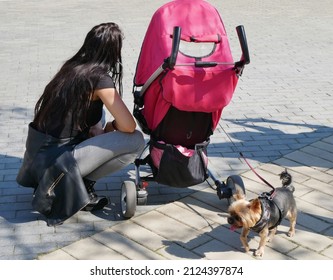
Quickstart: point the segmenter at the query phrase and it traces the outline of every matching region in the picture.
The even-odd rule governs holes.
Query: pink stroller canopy
[[[140,56],[138,60],[134,81],[134,86],[143,86],[154,72],[163,64],[164,60],[171,55],[173,28],[177,26],[181,27],[181,41],[196,43],[215,43],[214,51],[208,55],[200,58],[200,62],[218,62],[215,67],[197,67],[193,64],[199,59],[179,51],[174,69],[167,70],[154,82],[150,86],[144,96],[144,116],[150,129],[155,129],[171,106],[183,111],[206,112],[213,112],[213,129],[215,129],[221,115],[222,109],[229,104],[238,81],[237,77],[233,69],[234,65],[226,32],[221,18],[215,7],[203,0],[175,0],[165,4],[155,12],[148,27],[142,46]]]

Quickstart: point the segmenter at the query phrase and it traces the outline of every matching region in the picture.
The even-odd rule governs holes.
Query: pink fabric
[[[179,67],[169,73],[162,81],[162,94],[164,99],[178,109],[184,111],[207,112],[213,112],[225,107],[230,102],[235,86],[234,71],[226,69],[210,68],[194,68],[190,69],[186,68],[181,69]]]
[[[163,150],[159,149],[155,147],[152,147],[152,150],[150,151],[150,155],[154,166],[157,168],[159,168],[161,159],[163,154]]]
[[[154,13],[144,38],[133,84],[141,87],[170,54],[172,45],[172,35],[174,26],[181,26],[181,39],[188,41],[194,37],[196,42],[209,41],[217,42],[215,51],[211,56],[203,58],[202,61],[226,62],[233,63],[230,47],[224,26],[218,11],[210,4],[203,0],[175,0],[165,4]],[[162,80],[158,79],[154,81],[145,94],[144,101],[145,107],[143,113],[149,128],[154,130],[163,118],[171,105],[180,110],[188,111],[207,112],[213,112],[213,130],[219,121],[223,108],[229,104],[238,80],[233,69],[233,65],[218,65],[212,68],[197,68],[193,66],[177,66],[177,64],[194,63],[194,58],[188,57],[179,52],[175,69],[168,72]]]
[[[150,153],[151,158],[155,167],[159,168],[160,162],[164,151],[161,149],[154,147],[152,147],[152,149]],[[177,148],[179,152],[183,154],[184,156],[189,157],[193,156],[193,155],[195,152],[195,150],[191,149],[189,149],[180,145],[176,145],[175,147]],[[205,163],[207,167],[208,161],[208,159],[205,154],[203,154]],[[164,144],[166,143],[162,141],[158,141],[159,143]]]

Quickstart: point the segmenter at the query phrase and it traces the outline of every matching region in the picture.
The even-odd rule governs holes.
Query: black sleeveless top
[[[102,100],[98,99],[91,102],[89,109],[88,109],[86,122],[89,127],[90,127],[96,124],[101,120],[103,112],[103,104]],[[110,76],[106,74],[106,76],[101,77],[96,87],[96,89],[110,88],[114,88],[115,87],[113,82]]]
[[[83,131],[78,129],[72,128],[72,116],[73,112],[69,113],[66,118],[64,124],[60,123],[57,123],[57,118],[56,115],[53,119],[53,123],[48,125],[47,129],[47,133],[57,138],[64,139],[62,138],[76,137],[79,135],[87,135],[90,127],[96,124],[101,120],[103,113],[103,103],[101,99],[91,101],[87,114],[86,123],[81,126],[84,126]],[[115,88],[112,78],[107,74],[101,77],[95,89],[111,88]]]

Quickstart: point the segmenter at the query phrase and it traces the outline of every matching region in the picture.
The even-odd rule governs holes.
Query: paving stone
[[[167,204],[167,205],[159,207],[156,211],[157,211],[176,220],[185,224],[198,230],[202,229],[206,227],[212,223],[204,217],[202,216],[200,212],[195,213],[195,212],[186,209],[181,207],[174,204]]]
[[[164,244],[165,246],[157,251],[157,253],[158,253],[167,259],[174,260],[178,260],[193,259],[193,260],[197,259],[201,259],[201,256],[200,256],[196,254],[192,251],[185,248],[176,243],[169,241],[165,241]]]
[[[216,259],[223,260],[249,260],[253,259],[250,255],[242,252],[234,251],[234,249],[226,244],[221,242],[217,240],[213,240],[209,242],[204,244],[199,247],[194,249],[194,252],[201,255],[203,257],[207,259],[216,260]]]
[[[321,253],[331,259],[333,258],[333,245],[330,246],[322,251]]]
[[[130,239],[122,235],[111,230],[106,230],[93,236],[94,239],[117,252],[119,252],[123,255],[129,259],[138,260],[160,259],[164,259],[163,257],[141,245]]]
[[[110,260],[114,259],[119,260],[126,260],[127,258],[123,255],[115,251],[96,240],[90,237],[89,237],[73,243],[61,249],[64,251],[64,252],[76,259],[83,260]],[[58,257],[55,254],[54,252],[53,257]],[[50,258],[52,257],[48,256],[50,260]]]
[[[317,218],[306,213],[299,211],[298,212],[297,219],[297,223],[296,228],[297,230],[297,225],[301,225],[302,226],[310,229],[314,232],[321,233],[325,232],[327,229],[331,227],[331,223],[328,222],[324,220],[319,217]]]
[[[64,251],[60,249],[46,254],[42,254],[38,256],[38,260],[76,260],[76,259]]]
[[[199,219],[203,219],[207,222],[205,222],[205,227],[208,226],[208,227],[213,225],[217,223],[218,224],[224,224],[227,222],[226,219],[226,215],[225,211],[214,207],[208,204],[207,204],[203,201],[196,199],[191,196],[189,196],[177,202],[175,202],[175,204],[182,208],[184,208],[194,213],[199,216]],[[200,223],[202,224],[202,220]]]
[[[162,214],[155,211],[150,212],[140,216],[135,219],[135,222],[148,229],[164,237],[168,240],[175,242],[180,243],[187,249],[191,249],[207,241],[207,237],[200,235],[200,232],[180,222],[170,218]]]
[[[319,157],[311,156],[308,154],[302,151],[295,151],[297,152],[293,152],[285,156],[288,158],[295,161],[308,166],[315,166],[315,168],[322,168],[324,171],[333,167],[332,162],[321,158]]]
[[[288,255],[294,259],[303,260],[326,260],[331,259],[323,255],[308,249],[300,246],[294,250],[288,253]]]
[[[302,195],[302,200],[304,200],[310,202],[310,203],[314,201],[320,201],[320,207],[324,208],[330,211],[332,211],[333,209],[332,196],[330,195],[325,194],[325,193],[314,190],[314,191],[308,193],[303,196]]]
[[[312,232],[304,228],[299,227],[297,231],[297,236],[295,233],[295,237],[293,239],[294,242],[299,245],[306,248],[318,253],[322,251],[329,246],[333,245],[333,240],[325,236],[318,234]]]
[[[315,202],[315,201],[310,203],[304,200],[298,199],[296,199],[296,201],[298,209],[308,215],[315,217],[315,218],[326,222],[329,224],[333,223],[332,222],[332,212],[324,208],[320,207],[320,204]],[[312,221],[307,221],[310,222]]]

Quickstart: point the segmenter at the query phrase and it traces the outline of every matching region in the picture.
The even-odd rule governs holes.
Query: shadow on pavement
[[[275,160],[287,154],[300,149],[333,134],[333,128],[321,125],[290,122],[285,122],[261,118],[252,118],[232,120],[225,118],[220,123],[220,128],[226,136],[227,139],[225,143],[218,143],[214,145],[217,147],[229,147],[233,153],[226,152],[225,154],[232,157],[238,156],[238,152],[243,152],[248,157],[263,163]],[[324,166],[316,166],[319,167],[326,167]]]

